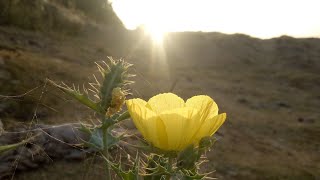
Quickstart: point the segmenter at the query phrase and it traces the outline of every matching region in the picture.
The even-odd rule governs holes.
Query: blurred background
[[[114,59],[123,58],[134,65],[130,72],[137,75],[134,79],[135,84],[131,86],[132,96],[147,99],[160,92],[173,92],[186,99],[195,95],[204,94],[211,96],[218,103],[220,112],[227,112],[228,116],[227,120],[217,134],[218,141],[208,154],[209,161],[203,169],[215,170],[213,176],[222,179],[308,179],[313,180],[320,179],[320,38],[319,12],[316,8],[317,1],[262,1],[256,2],[248,0],[238,1],[205,1],[172,1],[115,0],[111,1],[100,0],[0,0],[0,118],[6,129],[22,123],[29,123],[32,119],[35,123],[50,124],[84,121],[91,118],[91,111],[78,104],[47,83],[46,78],[59,82],[81,85],[94,79],[91,74],[98,72],[94,62],[104,60],[111,55]],[[55,160],[39,169],[16,173],[13,179],[103,179],[103,164],[96,163],[91,168],[89,159],[82,162]]]

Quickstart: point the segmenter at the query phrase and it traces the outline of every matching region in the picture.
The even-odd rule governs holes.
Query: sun
[[[147,24],[144,26],[144,30],[146,34],[150,37],[155,44],[162,44],[165,36],[167,33],[167,32],[164,28],[160,26],[156,26],[151,24]]]

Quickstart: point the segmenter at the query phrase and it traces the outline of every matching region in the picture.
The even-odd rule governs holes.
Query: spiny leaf
[[[212,173],[199,174],[198,172],[193,172],[189,170],[183,170],[181,171],[183,174],[183,178],[181,179],[186,180],[190,180],[199,179],[203,179],[207,177],[208,178],[207,176]]]
[[[100,107],[99,103],[97,103],[93,101],[89,98],[87,94],[85,94],[81,93],[79,89],[78,90],[74,87],[73,89],[68,86],[64,84],[63,86],[57,84],[51,80],[48,80],[51,84],[58,88],[72,97],[77,100],[81,103],[94,110],[99,113],[105,114],[105,110],[104,109]]]
[[[153,155],[148,157],[148,161],[145,168],[146,170],[146,174],[144,174],[144,179],[147,180],[157,180],[162,178],[163,176],[168,174],[169,173],[166,168],[166,158],[163,157],[158,155]]]
[[[139,166],[140,166],[139,162],[139,158],[137,155],[135,162],[131,168],[127,171],[123,170],[120,163],[114,163],[105,158],[106,162],[107,163],[109,164],[111,168],[115,171],[118,176],[119,176],[124,180],[138,180],[142,178],[139,178]]]
[[[106,134],[107,138],[106,136],[105,141],[107,142],[103,143],[103,132],[101,128],[96,128],[91,132],[91,136],[89,141],[85,143],[87,143],[87,145],[92,146],[97,149],[102,150],[106,149],[110,149],[110,148],[118,143],[120,139],[119,137],[114,137],[111,133],[107,132]],[[107,146],[105,147],[104,148],[104,143]]]
[[[125,96],[129,94],[125,87],[127,85],[132,83],[132,81],[128,81],[127,78],[132,76],[127,71],[131,64],[127,63],[122,59],[118,60],[114,60],[109,56],[109,62],[96,63],[98,69],[101,74],[102,78],[102,82],[99,82],[95,75],[93,74],[94,82],[89,82],[89,88],[85,88],[83,85],[83,93],[80,92],[80,88],[73,85],[73,87],[70,87],[65,84],[59,85],[50,80],[49,82],[80,102],[81,103],[101,114],[106,115],[107,111],[108,112],[107,116],[110,116],[119,111],[122,104],[125,98]],[[116,89],[123,94],[123,98],[113,107],[109,107],[112,105],[113,92]],[[91,100],[90,97],[91,97],[95,97],[97,101]],[[89,91],[91,96],[89,97]]]
[[[103,73],[104,80],[101,84],[100,90],[100,94],[99,94],[101,101],[101,107],[105,107],[106,109],[110,107],[112,98],[112,93],[113,89],[118,88],[123,88],[123,86],[129,83],[127,80],[128,75],[127,72],[128,69],[131,65],[122,60],[121,59],[116,61],[109,57],[109,63],[107,64],[104,62],[107,68],[108,69],[104,69],[100,66],[98,66],[101,73]]]

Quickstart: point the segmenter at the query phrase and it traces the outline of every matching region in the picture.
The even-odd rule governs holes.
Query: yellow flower
[[[185,102],[183,99],[172,93],[163,93],[165,94],[160,94],[153,97],[147,102],[139,98],[126,101],[126,105],[135,125],[146,140],[156,147],[165,150],[171,150],[178,151],[182,150],[191,144],[197,145],[202,138],[206,136],[212,136],[224,122],[226,118],[226,113],[218,114],[218,106],[209,96],[201,95],[192,97]]]

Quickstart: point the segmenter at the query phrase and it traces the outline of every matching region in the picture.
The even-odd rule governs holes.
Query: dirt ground
[[[154,44],[136,32],[116,35],[109,30],[102,30],[92,33],[86,33],[76,36],[48,35],[6,27],[0,27],[0,95],[15,95],[22,94],[36,87],[39,87],[22,98],[0,98],[1,119],[6,127],[21,122],[29,122],[32,118],[38,123],[55,124],[78,121],[90,118],[90,111],[70,100],[61,92],[46,84],[46,78],[71,84],[81,84],[90,81],[92,73],[97,73],[94,62],[105,59],[107,55],[116,58],[123,57],[135,66],[130,70],[137,75],[134,79],[135,83],[131,88],[134,97],[147,99],[156,94],[163,92],[173,92],[186,99],[194,95],[205,94],[211,96],[217,103],[221,112],[227,112],[227,120],[217,134],[218,141],[208,155],[209,161],[204,168],[217,171],[212,175],[221,179],[298,179],[307,179],[314,180],[320,178],[320,72],[320,39],[297,39],[285,36],[272,39],[262,40],[239,34],[229,35],[217,33],[172,33],[167,36],[163,45]],[[103,168],[101,163],[96,163],[90,158],[83,162],[71,162],[56,160],[42,168],[26,172],[17,172],[13,179],[103,179]],[[33,118],[36,110],[37,117]]]

